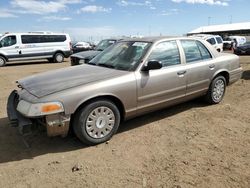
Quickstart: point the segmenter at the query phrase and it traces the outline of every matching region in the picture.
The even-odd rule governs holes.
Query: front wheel
[[[59,52],[55,54],[54,57],[54,62],[57,63],[62,63],[64,60],[64,55],[61,53]]]
[[[119,126],[120,122],[120,113],[117,107],[113,102],[106,100],[98,100],[89,104],[84,107],[79,111],[77,113],[74,120],[73,127],[75,133],[78,138],[84,143],[88,145],[94,145],[108,141],[116,132]]]
[[[0,67],[5,66],[6,62],[5,58],[0,56]]]
[[[224,96],[226,89],[226,82],[225,77],[221,76],[217,76],[212,82],[207,93],[205,97],[206,101],[211,104],[216,104],[221,102]]]

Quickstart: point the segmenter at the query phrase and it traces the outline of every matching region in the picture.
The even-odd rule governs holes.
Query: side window
[[[2,47],[6,47],[11,46],[15,44],[16,44],[16,36],[12,35],[14,36],[7,36],[0,41],[2,42],[0,42]]]
[[[222,38],[220,37],[216,37],[217,43],[219,44],[223,43]]]
[[[167,41],[159,44],[154,48],[149,57],[149,60],[156,60],[161,62],[163,67],[174,65],[181,64],[179,51],[178,47],[176,43],[176,41]]]
[[[185,55],[186,59],[186,63],[190,63],[192,62],[204,60],[211,59],[212,57],[209,51],[202,43],[198,41],[188,40],[182,40],[181,42]]]
[[[209,51],[201,42],[197,41],[196,42],[197,44],[201,54],[203,60],[207,59],[211,59],[212,57]]]
[[[66,41],[66,36],[64,35],[22,35],[21,38],[23,44],[35,43],[39,43],[56,42],[62,42]]]
[[[214,38],[210,38],[210,39],[205,40],[210,43],[212,45],[216,44],[216,42]]]
[[[195,62],[193,61],[198,61],[202,60],[202,58],[199,48],[196,43],[196,41],[192,40],[182,40],[181,42],[185,55],[186,59],[186,63]]]

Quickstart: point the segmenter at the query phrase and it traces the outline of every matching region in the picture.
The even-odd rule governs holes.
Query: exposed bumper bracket
[[[25,117],[16,110],[17,105],[18,101],[18,97],[17,92],[16,90],[13,90],[10,95],[8,99],[7,107],[7,111],[8,117],[10,121],[11,126],[20,128],[19,129],[19,131],[22,135],[26,135],[31,133],[31,131],[32,121],[29,119]]]

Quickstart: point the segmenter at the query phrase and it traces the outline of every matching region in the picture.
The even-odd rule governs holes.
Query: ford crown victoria
[[[87,63],[79,66],[60,69],[34,75],[17,81],[19,89],[12,92],[9,97],[7,109],[9,118],[12,124],[18,126],[21,132],[25,133],[31,125],[41,124],[45,126],[49,136],[62,135],[66,136],[71,125],[77,137],[86,144],[90,145],[102,143],[110,139],[116,132],[121,122],[130,118],[186,101],[196,97],[204,97],[209,104],[216,104],[221,102],[226,90],[226,86],[240,79],[242,74],[238,56],[231,54],[219,53],[208,43],[201,39],[181,37],[179,38],[154,37],[150,38],[131,39],[119,41]]]

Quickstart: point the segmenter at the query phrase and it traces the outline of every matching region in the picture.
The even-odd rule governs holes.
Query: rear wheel
[[[114,103],[108,100],[98,100],[89,104],[84,107],[79,111],[77,113],[74,120],[73,127],[75,133],[78,138],[84,143],[88,145],[94,145],[105,142],[111,138],[116,132],[119,126],[120,122],[120,113],[118,109]]]
[[[217,76],[212,82],[207,93],[205,97],[206,101],[211,104],[216,104],[221,102],[224,96],[226,89],[226,81],[224,77],[222,76]]]
[[[5,58],[1,56],[0,57],[0,67],[5,66],[6,62]]]
[[[57,63],[62,63],[64,60],[64,55],[61,53],[59,52],[55,54],[54,57],[54,62]]]

